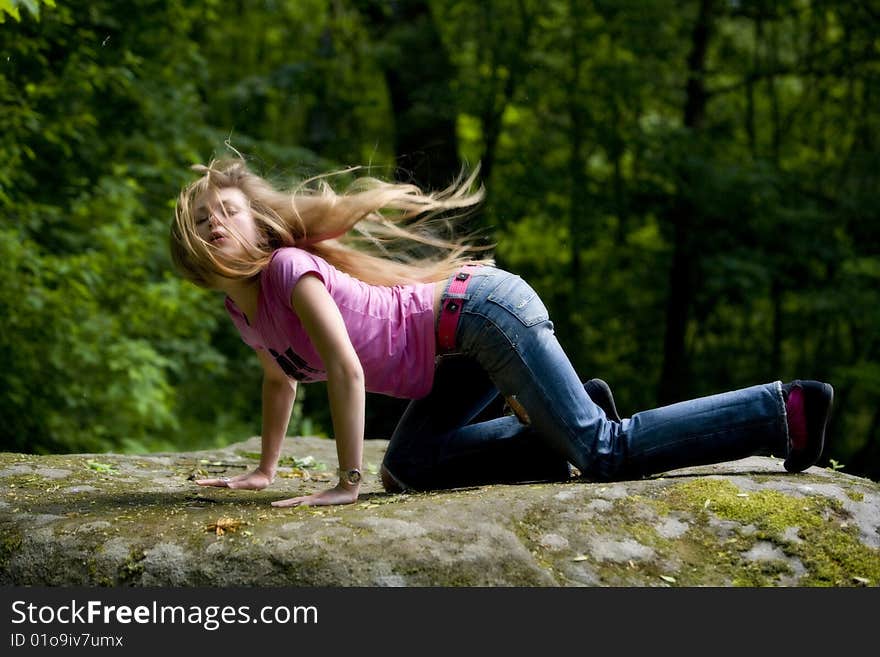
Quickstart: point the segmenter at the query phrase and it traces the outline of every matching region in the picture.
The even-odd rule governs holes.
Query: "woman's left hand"
[[[332,489],[322,491],[311,495],[292,498],[270,503],[275,507],[316,506],[351,504],[358,499],[358,490],[355,488],[348,488],[338,485]]]

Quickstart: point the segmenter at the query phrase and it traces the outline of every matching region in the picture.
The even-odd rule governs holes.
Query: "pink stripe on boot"
[[[792,449],[798,450],[806,448],[807,443],[807,435],[806,418],[804,406],[804,396],[802,388],[795,386],[790,390],[786,404],[786,409],[790,443]]]

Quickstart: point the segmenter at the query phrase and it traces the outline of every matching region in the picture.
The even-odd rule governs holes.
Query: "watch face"
[[[338,472],[340,479],[350,484],[357,484],[362,480],[362,476],[361,472],[357,469],[352,469],[347,471],[340,469]]]

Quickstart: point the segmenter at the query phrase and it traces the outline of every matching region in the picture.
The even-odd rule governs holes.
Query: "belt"
[[[459,298],[447,298],[442,302],[438,326],[438,343],[441,351],[447,352],[455,350],[456,331],[459,321],[464,300]],[[451,295],[462,294],[466,291],[471,277],[471,272],[478,267],[474,265],[465,265],[455,274],[448,287],[447,294]]]

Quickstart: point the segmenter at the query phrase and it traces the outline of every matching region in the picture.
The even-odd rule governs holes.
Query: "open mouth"
[[[221,233],[212,233],[209,238],[209,243],[213,244],[217,244],[222,241],[226,239],[226,235]]]

